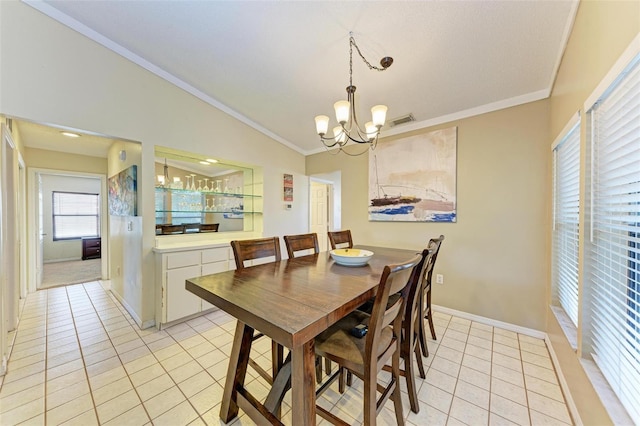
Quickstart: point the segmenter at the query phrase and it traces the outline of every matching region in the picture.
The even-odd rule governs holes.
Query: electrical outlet
[[[436,274],[436,283],[439,284],[444,284],[444,279],[443,274]]]

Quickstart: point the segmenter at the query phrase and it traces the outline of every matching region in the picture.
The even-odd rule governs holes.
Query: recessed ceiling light
[[[219,161],[215,159],[206,159],[207,162],[212,163],[216,163]]]
[[[68,137],[77,138],[82,136],[76,133],[66,131],[62,131],[61,134]]]
[[[210,163],[206,161],[201,161],[198,163],[205,165],[209,165]]]

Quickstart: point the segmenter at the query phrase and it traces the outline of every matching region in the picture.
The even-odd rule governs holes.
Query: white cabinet
[[[166,322],[171,322],[181,318],[186,317],[201,311],[202,307],[202,299],[185,289],[185,280],[201,275],[201,267],[198,265],[169,270],[166,273]]]
[[[230,246],[224,246],[197,250],[165,251],[157,253],[157,267],[161,298],[156,316],[157,324],[162,325],[194,316],[199,313],[218,308],[186,290],[185,283],[187,279],[229,270],[231,251]]]

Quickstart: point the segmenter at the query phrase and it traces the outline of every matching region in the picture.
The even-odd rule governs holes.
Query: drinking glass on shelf
[[[209,180],[208,178],[204,178],[205,184],[204,189],[203,187],[203,191],[208,192],[210,190],[208,186],[208,180]]]
[[[232,191],[228,184],[229,184],[229,179],[224,179],[224,183],[225,183],[224,187],[224,191],[225,193],[229,193],[232,192]]]
[[[216,185],[214,191],[217,192],[221,192],[222,190],[222,181],[220,180],[216,180]]]
[[[198,191],[202,191],[202,186],[201,184],[202,180],[200,179],[198,180],[199,184],[196,190]]]
[[[195,174],[191,174],[192,179],[191,180],[191,185],[189,189],[193,191],[195,191],[196,190],[195,185]]]
[[[188,190],[190,189],[190,180],[191,176],[190,175],[186,175],[188,176],[185,176],[186,181],[186,185],[185,189]]]
[[[211,203],[210,205],[210,201],[213,201],[213,198],[209,199],[208,197],[206,200],[206,204],[205,211],[212,211],[213,207]]]

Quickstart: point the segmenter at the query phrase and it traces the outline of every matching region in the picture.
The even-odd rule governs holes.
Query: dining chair
[[[434,250],[427,248],[422,251],[421,260],[410,278],[410,282],[400,294],[392,294],[389,298],[389,303],[393,303],[398,297],[403,297],[407,300],[402,325],[401,356],[404,366],[400,371],[400,375],[405,377],[410,401],[411,410],[416,413],[420,412],[415,381],[414,358],[418,367],[418,371],[421,378],[426,378],[420,348],[420,333],[421,311],[420,306],[422,282],[425,280],[433,266],[433,258]],[[367,314],[371,314],[373,305],[370,300],[357,309]],[[347,374],[347,384],[351,386],[351,378]],[[390,372],[390,367],[386,365],[384,369]],[[340,387],[344,389],[342,382]]]
[[[184,225],[173,225],[170,224],[166,225],[162,225],[161,228],[161,234],[163,235],[176,234],[180,234],[184,233],[185,227],[184,229]]]
[[[217,223],[205,224],[204,223],[200,225],[200,231],[201,233],[212,232],[218,232],[219,226],[221,224]]]
[[[233,250],[237,270],[246,268],[245,262],[257,259],[262,259],[272,257],[277,261],[281,260],[280,244],[278,236],[277,237],[266,238],[246,240],[235,240],[230,243]],[[284,350],[283,346],[272,340],[272,375],[270,375],[259,365],[253,359],[249,359],[249,365],[261,375],[267,382],[272,383],[283,364],[284,354]],[[252,340],[254,341],[264,336],[262,333],[255,333]]]
[[[401,426],[404,422],[399,381],[400,347],[404,310],[406,301],[404,289],[413,282],[410,278],[415,274],[415,268],[421,262],[422,256],[418,255],[403,263],[385,266],[380,279],[371,316],[356,310],[334,324],[328,329],[316,337],[314,342],[316,354],[330,359],[339,365],[339,369],[318,389],[317,394],[321,394],[341,375],[344,368],[364,381],[364,425],[376,425],[376,417],[389,398],[393,400],[397,423]],[[316,410],[320,416],[335,424],[345,424],[337,416],[317,405]],[[378,374],[389,361],[391,361],[391,378],[386,385],[377,381]],[[356,337],[350,333],[359,324],[368,325],[368,331],[364,337]],[[389,304],[389,296],[398,293],[402,295]],[[381,397],[376,397],[379,390]]]
[[[332,231],[328,232],[329,241],[332,249],[341,248],[353,248],[353,243],[352,238],[350,230],[345,230],[341,231]]]
[[[432,316],[431,303],[431,299],[432,277],[435,264],[441,245],[444,239],[444,235],[440,235],[440,237],[430,239],[427,248],[434,251],[431,260],[432,264],[425,278],[422,282],[422,286],[420,292],[420,311],[420,317],[427,320],[428,322],[431,334],[433,340],[437,340]],[[424,320],[421,320],[419,326],[420,327],[419,332],[420,344],[423,356],[428,357],[429,355]]]
[[[283,236],[289,259],[296,258],[296,253],[304,251],[306,255],[311,251],[314,253],[319,253],[319,247],[317,235],[316,233],[310,233],[306,234],[288,235]],[[316,379],[319,384],[322,380],[323,376],[322,369],[321,356],[316,361]],[[325,359],[325,370],[327,374],[331,374],[332,367],[330,359]]]
[[[319,247],[317,235],[316,233],[309,233],[307,234],[290,235],[286,235],[282,238],[284,238],[285,244],[289,258],[294,258],[296,253],[302,251],[306,251],[305,254],[312,254],[308,251],[312,251],[312,253],[319,253]]]

